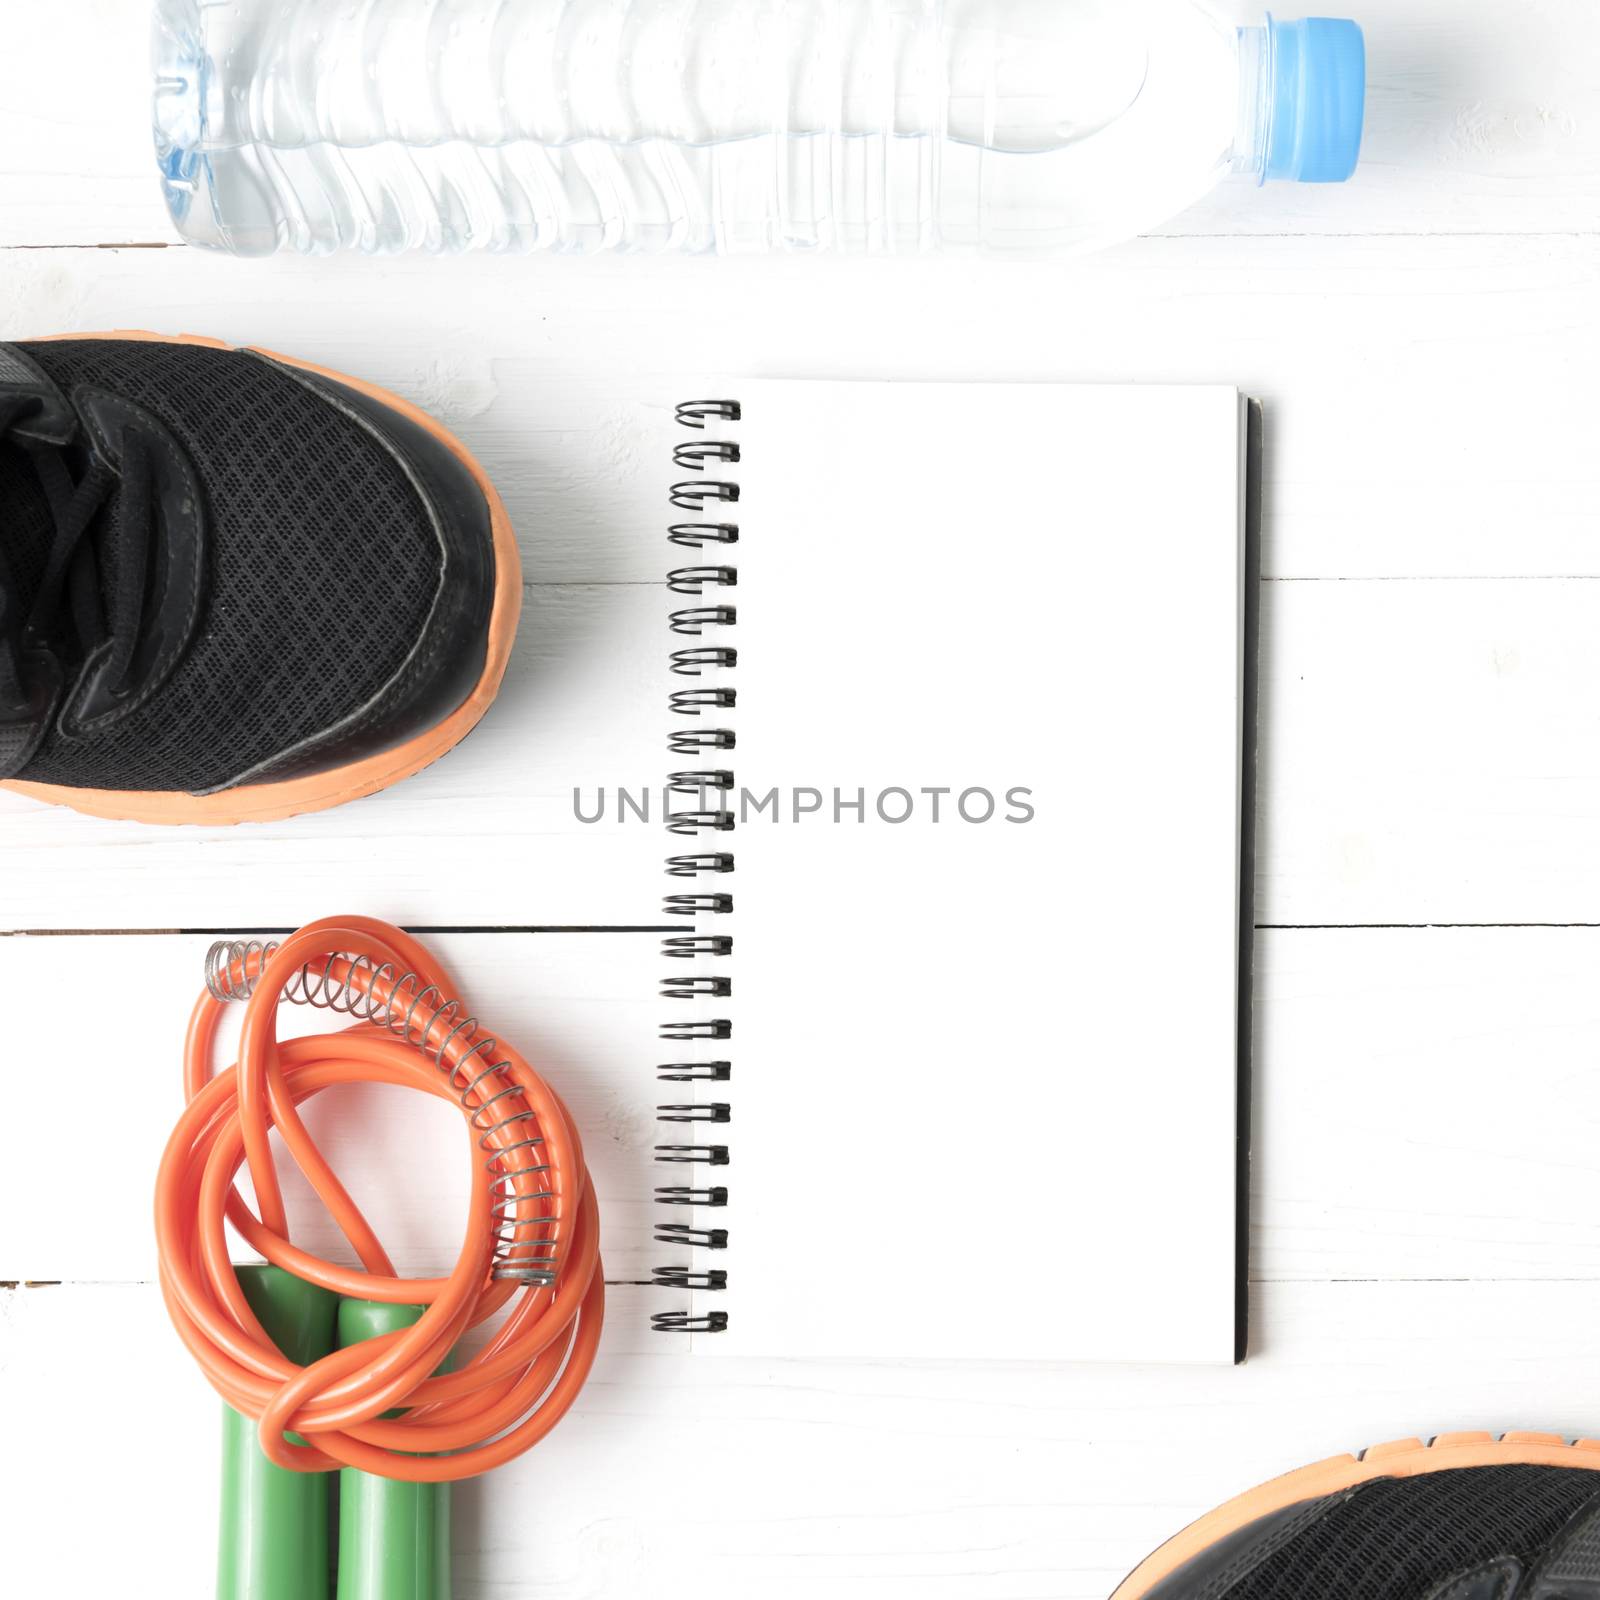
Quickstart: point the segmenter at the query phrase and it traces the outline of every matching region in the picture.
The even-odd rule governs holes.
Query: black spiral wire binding
[[[659,1242],[680,1243],[693,1248],[722,1249],[727,1248],[728,1230],[719,1228],[699,1228],[689,1224],[659,1223],[656,1227],[655,1237]]]
[[[731,1106],[725,1102],[708,1103],[695,1102],[684,1104],[658,1106],[659,1115],[658,1120],[677,1123],[708,1122],[725,1124],[731,1121]]]
[[[675,855],[667,859],[667,873],[676,877],[695,877],[705,873],[728,873],[734,871],[735,859],[731,852],[708,852],[696,854]]]
[[[669,831],[678,835],[693,835],[702,831],[732,831],[735,826],[735,816],[731,811],[715,810],[672,812],[668,825]]]
[[[657,1069],[658,1080],[662,1082],[729,1081],[732,1073],[731,1062],[724,1060],[714,1061],[660,1063]]]
[[[729,441],[699,441],[677,445],[673,452],[673,462],[679,468],[700,470],[709,462],[737,464],[741,459],[740,449],[737,443]]]
[[[671,754],[692,757],[736,748],[734,729],[698,725],[712,713],[736,708],[736,692],[720,676],[738,665],[737,650],[723,641],[738,622],[738,609],[721,596],[738,585],[737,567],[719,564],[675,567],[667,574],[669,591],[701,602],[677,607],[667,617],[672,634],[704,642],[672,650],[668,665],[677,677],[716,675],[718,681],[670,692],[669,711],[697,722],[671,729],[668,741]],[[741,490],[727,470],[741,461],[741,445],[735,437],[703,437],[675,442],[671,462],[678,472],[697,474],[672,483],[667,493],[673,507],[693,514],[738,505]],[[734,832],[737,819],[729,800],[737,783],[731,767],[708,765],[669,773],[666,829],[678,837]],[[659,1103],[663,1140],[719,1129],[733,1121],[730,1100]],[[682,1004],[704,1004],[733,996],[733,981],[724,974],[685,973],[661,978],[660,998]],[[723,1251],[728,1247],[729,1229],[698,1221],[662,1220],[654,1226],[655,1241],[689,1250]],[[675,961],[723,961],[734,953],[732,935],[697,931],[662,937],[662,955]],[[728,1288],[726,1269],[670,1264],[655,1267],[648,1282],[655,1287],[715,1294]],[[668,541],[679,548],[730,547],[739,543],[740,527],[733,520],[672,522]],[[731,1164],[728,1143],[661,1142],[655,1147],[655,1161],[672,1167],[715,1168]],[[732,400],[695,400],[676,406],[677,424],[704,434],[742,420],[742,407]],[[664,864],[669,877],[699,879],[733,873],[736,858],[730,849],[670,855]],[[664,1021],[657,1032],[663,1041],[724,1041],[732,1038],[732,1019],[705,1015]],[[725,892],[668,893],[662,902],[665,914],[692,918],[724,916],[733,911],[733,895]],[[667,1207],[720,1208],[728,1204],[727,1186],[692,1182],[657,1187],[656,1203]],[[656,1076],[661,1084],[730,1083],[731,1060],[658,1063]],[[679,1310],[653,1313],[652,1328],[669,1333],[720,1333],[728,1328],[728,1312]]]
[[[669,737],[669,752],[676,755],[692,755],[704,749],[731,749],[735,747],[736,741],[733,730],[723,729],[687,729],[673,731]]]
[[[730,668],[737,665],[737,653],[732,647],[718,646],[703,646],[682,649],[672,652],[671,663],[673,672],[681,675],[699,676],[706,671],[722,668]]]
[[[697,1332],[714,1333],[726,1331],[728,1326],[728,1313],[720,1311],[696,1315],[686,1312],[667,1312],[657,1313],[651,1318],[654,1331],[692,1333]]]
[[[726,956],[732,954],[733,940],[731,936],[722,935],[669,936],[663,940],[663,955],[687,960],[699,955]]]
[[[734,904],[731,894],[673,894],[664,897],[663,909],[670,915],[695,916],[703,913],[720,915],[733,913]],[[671,861],[688,860],[688,857],[672,857]]]
[[[669,775],[668,789],[670,793],[693,796],[700,796],[706,789],[728,791],[734,787],[734,773],[727,769],[701,769],[675,772]]]
[[[737,524],[725,523],[678,523],[669,528],[669,541],[685,548],[698,548],[711,543],[732,544],[738,542],[739,530]]]
[[[742,417],[742,409],[739,402],[730,400],[696,400],[679,403],[675,409],[676,419],[679,425],[702,430],[708,420],[739,422]]]
[[[687,716],[700,716],[703,711],[717,709],[733,709],[736,705],[736,690],[730,687],[683,689],[673,691],[669,698],[669,707],[675,714]]]
[[[692,511],[703,511],[708,503],[737,503],[741,492],[737,484],[723,480],[687,480],[673,484],[670,491],[671,502],[676,508]]]
[[[732,978],[720,976],[689,976],[681,978],[666,978],[661,981],[661,994],[663,998],[686,1000],[702,997],[715,998],[726,998],[732,995]]]
[[[717,1167],[730,1165],[730,1151],[726,1145],[716,1144],[695,1145],[674,1143],[656,1146],[657,1160],[669,1164],[703,1165]]]
[[[669,1287],[711,1289],[725,1289],[727,1285],[727,1272],[719,1269],[699,1271],[678,1267],[659,1267],[654,1270],[653,1281],[656,1286]]]
[[[671,614],[670,622],[673,632],[698,638],[709,626],[733,626],[737,620],[737,610],[731,606],[683,608]]]
[[[668,575],[668,587],[675,593],[701,595],[707,587],[735,587],[737,583],[737,569],[724,565],[673,568]]]

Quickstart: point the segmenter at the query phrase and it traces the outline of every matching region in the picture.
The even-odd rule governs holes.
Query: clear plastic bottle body
[[[748,251],[992,249],[1066,253],[1132,235],[1188,206],[1241,158],[1241,35],[1194,0],[157,0],[155,134],[170,209],[186,238],[239,253],[493,249]]]

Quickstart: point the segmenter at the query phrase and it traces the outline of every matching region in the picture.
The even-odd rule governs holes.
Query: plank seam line
[[[233,937],[264,934],[285,936],[296,931],[290,927],[252,925],[237,927],[121,928],[28,928],[0,930],[0,938],[107,937]],[[418,935],[480,934],[491,935],[591,934],[662,934],[682,931],[675,925],[584,925],[449,924],[410,926],[405,931]]]
[[[1443,240],[1533,240],[1566,239],[1580,242],[1600,237],[1600,229],[1590,228],[1387,229],[1374,228],[1362,230],[1211,230],[1155,231],[1137,236],[1141,241],[1167,243],[1274,240]],[[162,239],[132,239],[94,242],[72,241],[19,242],[0,245],[0,250],[55,250],[194,249],[182,239]]]
[[[1434,1285],[1553,1285],[1600,1286],[1600,1276],[1482,1276],[1407,1277],[1345,1276],[1318,1278],[1278,1277],[1251,1277],[1251,1287],[1413,1286]],[[113,1279],[63,1279],[21,1278],[0,1280],[0,1292],[59,1287],[115,1288],[156,1287],[159,1281],[153,1278]],[[613,1287],[647,1286],[642,1280],[607,1279],[605,1283]]]
[[[1257,932],[1302,931],[1600,930],[1600,921],[1387,921],[1383,922],[1253,923]],[[250,925],[246,926],[153,928],[147,927],[99,928],[81,927],[0,929],[0,938],[102,937],[230,937],[260,934],[288,934],[295,930],[284,926]],[[419,935],[445,935],[655,934],[681,931],[676,924],[600,925],[447,924],[410,926],[407,931]]]
[[[1520,930],[1563,929],[1580,930],[1600,928],[1600,922],[1588,921],[1441,921],[1411,922],[1388,922],[1317,923],[1305,924],[1254,924],[1256,931],[1402,931],[1461,930]]]
[[[1262,583],[1296,584],[1317,583],[1350,584],[1421,583],[1557,583],[1600,581],[1600,573],[1493,573],[1487,574],[1439,573],[1435,574],[1353,574],[1261,575]]]

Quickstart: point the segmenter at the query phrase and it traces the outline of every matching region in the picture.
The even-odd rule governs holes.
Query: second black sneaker
[[[1378,1445],[1359,1456],[1339,1456],[1282,1477],[1211,1512],[1156,1552],[1116,1590],[1112,1600],[1600,1600],[1600,1442],[1569,1443],[1557,1435],[1464,1433]]]
[[[483,471],[454,436],[416,407],[372,385],[261,350],[231,350],[213,340],[123,333],[0,344],[0,778],[9,789],[97,815],[159,823],[228,823],[286,817],[371,793],[419,770],[455,745],[483,715],[503,678],[521,607],[520,566],[507,515]]]

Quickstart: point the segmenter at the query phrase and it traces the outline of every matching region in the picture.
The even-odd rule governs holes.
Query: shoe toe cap
[[[231,780],[231,784],[278,781],[347,765],[409,743],[448,717],[469,698],[485,673],[497,590],[505,582],[519,582],[519,574],[500,571],[489,492],[463,448],[433,420],[347,382],[275,361],[277,366],[353,423],[373,449],[384,452],[406,479],[437,549],[431,603],[403,658],[383,683],[336,723]],[[382,529],[373,530],[371,559],[383,561]]]

